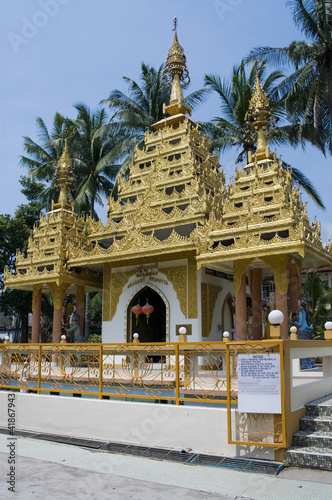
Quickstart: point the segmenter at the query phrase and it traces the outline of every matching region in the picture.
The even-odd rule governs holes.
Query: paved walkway
[[[308,470],[287,469],[278,476],[270,476],[263,474],[243,472],[219,468],[200,466],[193,466],[170,462],[130,456],[120,455],[28,438],[18,437],[15,443],[16,463],[16,481],[15,494],[7,490],[6,477],[9,471],[9,436],[0,434],[0,499],[41,500],[63,500],[75,498],[89,499],[164,500],[181,499],[276,500],[290,499],[295,500],[326,500],[332,497],[332,472]]]

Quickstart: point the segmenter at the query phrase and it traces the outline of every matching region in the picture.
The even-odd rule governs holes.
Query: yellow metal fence
[[[178,405],[186,403],[204,404],[228,407],[228,434],[230,443],[280,447],[284,447],[285,435],[284,408],[281,415],[265,414],[238,414],[237,409],[237,357],[239,353],[279,352],[281,357],[281,373],[283,378],[282,341],[265,341],[263,342],[208,342],[198,343],[188,342],[149,344],[0,344],[0,388],[25,392],[30,391],[38,394],[63,393],[77,394],[102,398],[125,398],[131,400],[144,400],[158,402],[172,402]]]

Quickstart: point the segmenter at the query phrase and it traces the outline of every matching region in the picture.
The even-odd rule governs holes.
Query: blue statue
[[[297,321],[294,321],[294,323],[298,328],[298,340],[309,340],[313,329],[313,327],[308,325],[308,320],[306,306],[304,302],[299,303],[300,307],[297,317],[298,315]],[[300,369],[305,369],[314,368],[315,360],[311,358],[302,358],[300,361]]]

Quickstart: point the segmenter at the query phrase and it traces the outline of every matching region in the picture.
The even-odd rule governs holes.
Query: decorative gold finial
[[[256,149],[257,153],[256,155],[257,159],[270,158],[271,155],[267,143],[266,133],[271,129],[271,122],[273,118],[273,115],[271,111],[269,100],[264,91],[260,80],[257,59],[255,58],[256,81],[254,91],[250,101],[248,110],[245,119],[247,128],[255,130],[257,133],[257,144]]]
[[[56,205],[57,209],[59,204],[61,206],[68,204],[67,195],[67,188],[71,188],[75,185],[75,180],[72,167],[72,161],[69,155],[68,147],[67,142],[68,133],[68,129],[66,127],[65,134],[65,145],[63,151],[59,160],[56,167],[53,179],[53,184],[55,184],[60,191],[59,201]]]
[[[168,52],[168,54],[162,75],[162,83],[167,86],[172,86],[170,101],[169,107],[164,104],[164,113],[168,112],[171,116],[180,113],[187,113],[191,114],[191,108],[185,105],[181,87],[181,83],[185,86],[189,84],[190,80],[189,73],[186,64],[186,57],[183,49],[178,40],[177,33],[177,28],[178,22],[176,16],[173,21],[173,25],[174,37],[173,42]]]

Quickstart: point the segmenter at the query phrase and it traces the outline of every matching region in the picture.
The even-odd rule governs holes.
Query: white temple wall
[[[176,329],[176,325],[187,324],[192,324],[192,335],[187,340],[200,341],[200,330],[198,327],[199,323],[197,319],[187,319],[181,310],[178,297],[173,285],[166,275],[162,271],[166,268],[188,265],[186,260],[179,260],[160,263],[158,270],[145,276],[132,275],[124,286],[118,302],[116,312],[111,321],[103,321],[102,330],[102,341],[105,343],[114,343],[127,342],[127,313],[129,305],[134,296],[147,286],[156,291],[164,301],[166,305],[166,342],[177,341]],[[128,272],[133,268],[121,268],[121,272]],[[117,268],[114,272],[120,272]]]
[[[225,300],[228,294],[233,295],[233,282],[222,278],[210,275],[205,273],[205,268],[201,268],[199,272],[198,279],[199,295],[198,293],[199,301],[199,316],[200,326],[202,323],[202,307],[201,284],[203,283],[215,286],[222,288],[217,298],[214,306],[212,319],[210,332],[208,337],[201,337],[200,340],[205,341],[209,340],[212,341],[222,341],[222,308]]]

